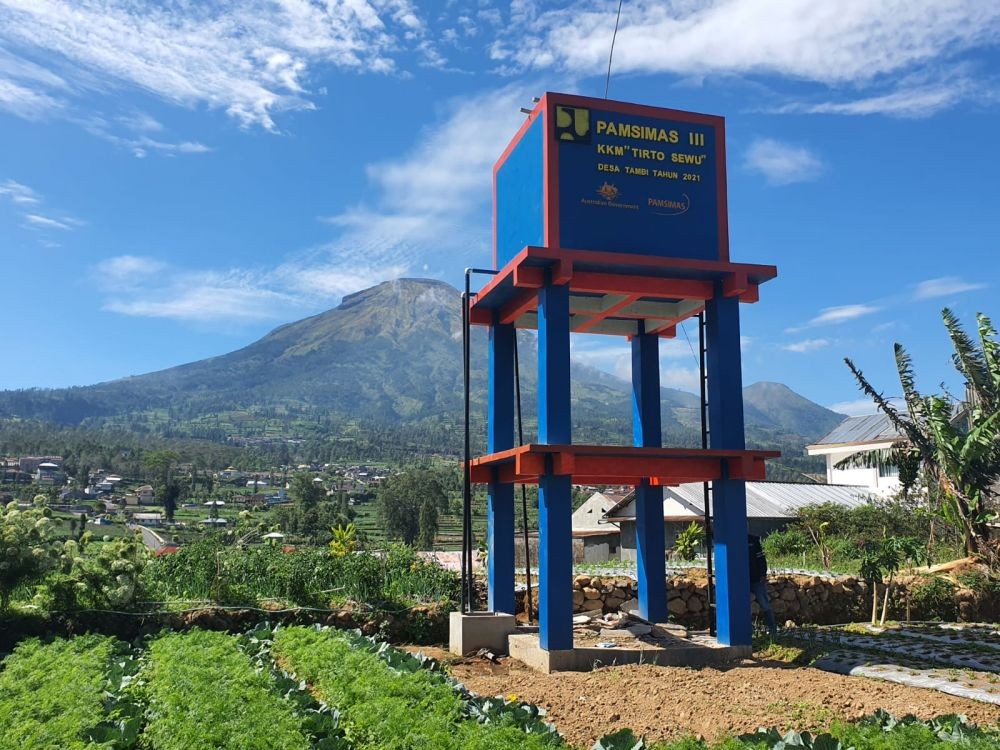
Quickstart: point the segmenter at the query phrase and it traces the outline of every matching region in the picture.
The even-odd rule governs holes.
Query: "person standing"
[[[762,547],[760,537],[755,535],[748,535],[748,542],[750,589],[759,606],[769,630],[770,638],[776,638],[777,630],[775,615],[768,596],[767,579],[768,566],[766,557]]]

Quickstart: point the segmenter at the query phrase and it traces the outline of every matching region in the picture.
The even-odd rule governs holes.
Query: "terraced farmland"
[[[446,673],[434,660],[411,654],[350,631],[298,626],[274,630],[263,624],[245,635],[206,631],[166,632],[135,646],[96,634],[64,639],[22,641],[0,668],[0,748],[7,750],[300,750],[543,750],[572,747],[540,708],[514,696],[484,697],[472,693]],[[999,745],[996,729],[979,729],[956,715],[924,721],[878,713],[854,724],[832,724],[829,734],[768,730],[724,738],[712,745],[694,738],[648,744],[624,728],[598,739],[595,750],[757,750],[780,747],[811,747],[829,750],[991,750]],[[615,717],[625,723],[645,720],[632,715]]]

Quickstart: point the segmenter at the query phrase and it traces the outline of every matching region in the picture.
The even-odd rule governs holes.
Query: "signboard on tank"
[[[728,260],[724,130],[724,120],[720,117],[627,103],[550,93],[542,98],[494,167],[495,257],[498,269],[528,245],[556,248],[706,260]]]

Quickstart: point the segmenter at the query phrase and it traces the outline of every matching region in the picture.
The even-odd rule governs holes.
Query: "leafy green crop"
[[[256,670],[247,655],[241,651],[236,638],[227,634],[205,631],[192,631],[187,633],[162,635],[151,643],[147,661],[136,684],[138,692],[148,701],[148,721],[142,743],[156,750],[192,750],[196,748],[224,748],[228,750],[308,750],[314,747],[293,707],[276,693],[270,675]]]
[[[275,632],[273,652],[281,664],[312,685],[325,700],[340,710],[347,736],[359,750],[423,750],[428,747],[437,750],[531,750],[563,746],[561,738],[538,720],[539,712],[524,705],[491,699],[471,703],[439,672],[421,667],[420,661],[389,647],[376,645],[360,636],[330,630],[293,627]]]
[[[110,637],[87,635],[68,640],[57,639],[46,645],[36,639],[23,641],[6,660],[4,669],[0,674],[0,748],[20,748],[24,750],[73,750],[123,747],[113,738],[102,741],[88,739],[106,718],[104,701],[115,658],[121,644]]]
[[[762,729],[711,745],[692,739],[653,745],[654,750],[798,750],[899,750],[994,750],[1000,746],[1000,737],[994,731],[982,729],[968,723],[962,715],[948,715],[922,721],[910,715],[899,719],[880,709],[872,715],[852,724],[837,723],[826,733],[812,735],[808,732],[789,731],[783,734],[774,728]]]

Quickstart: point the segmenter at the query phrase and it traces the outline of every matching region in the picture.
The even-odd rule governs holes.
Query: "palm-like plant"
[[[996,558],[996,549],[991,545],[988,523],[994,515],[993,487],[1000,477],[1000,348],[990,319],[982,314],[977,315],[979,342],[975,341],[965,332],[952,312],[946,308],[941,313],[954,347],[953,362],[967,382],[967,401],[957,416],[954,401],[946,396],[921,394],[916,387],[911,358],[901,344],[894,344],[895,358],[906,410],[898,409],[880,392],[874,388],[849,358],[844,359],[862,390],[892,422],[903,438],[887,450],[863,452],[845,460],[839,465],[872,466],[892,464],[909,469],[919,464],[926,485],[939,489],[942,497],[941,515],[961,531],[968,554]]]

